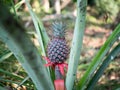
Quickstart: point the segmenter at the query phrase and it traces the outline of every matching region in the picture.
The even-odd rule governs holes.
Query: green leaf
[[[10,57],[13,53],[9,51],[6,52],[0,56],[0,62],[1,62],[6,59]]]
[[[8,90],[4,88],[0,86],[0,90]]]
[[[15,79],[17,81],[18,80],[18,81],[22,81],[20,84],[19,84],[19,82],[16,82],[11,80],[7,80],[3,78],[0,78],[0,81],[4,81],[4,82],[11,82],[11,83],[15,83],[20,85],[23,84],[25,82],[26,78],[25,79],[20,76],[17,75],[10,72],[4,70],[6,70],[0,69],[0,73],[12,78],[12,79]],[[26,81],[26,84],[30,83],[29,84],[33,84],[31,81]],[[23,81],[24,81],[24,82]],[[24,85],[25,85],[25,84]]]
[[[17,3],[14,7],[15,7],[15,11],[17,11],[22,5],[22,4],[26,1],[22,0],[21,1]]]
[[[11,0],[12,6],[10,9],[11,12],[15,14],[16,19],[18,19],[17,12],[17,11],[22,5],[22,4],[26,1],[22,0],[15,5],[14,4],[13,0]]]
[[[66,86],[67,90],[71,90],[73,89],[74,81],[76,77],[76,73],[78,65],[78,62],[80,58],[81,49],[82,45],[83,38],[85,26],[86,9],[87,4],[87,0],[77,0],[77,17],[74,30],[74,34],[72,43],[72,47],[71,48],[69,62],[68,69],[66,81]]]
[[[0,69],[0,73],[1,73],[10,77],[12,77],[16,79],[23,80],[24,78],[19,77],[21,76],[15,75],[9,72],[2,69]]]
[[[120,35],[120,24],[119,24],[110,36],[105,43],[101,48],[97,54],[97,56],[96,54],[92,61],[90,65],[85,73],[82,78],[81,78],[79,83],[78,86],[80,89],[80,90],[84,90],[84,89],[92,76],[93,76],[94,73],[97,68],[101,63],[103,59],[112,46],[118,38]]]
[[[95,74],[92,78],[87,86],[86,90],[93,90],[94,87],[97,82],[103,73],[104,71],[110,63],[113,59],[114,61],[114,59],[120,52],[120,42],[109,54],[103,62],[99,68],[96,72]]]
[[[22,65],[24,69],[25,69],[29,76],[31,78],[35,85],[38,90],[53,90],[54,88],[50,78],[48,75],[46,70],[44,66],[43,65],[42,60],[36,48],[30,39],[25,32],[25,30],[22,26],[22,25],[19,24],[17,20],[15,20],[11,14],[6,7],[7,6],[5,6],[0,3],[0,13],[1,11],[0,18],[1,16],[0,21],[0,37],[4,43],[6,43],[8,47],[13,53],[18,60]]]
[[[48,44],[49,40],[49,38],[44,27],[42,22],[41,22],[40,18],[36,17],[38,16],[33,12],[31,5],[30,5],[28,0],[25,0],[26,4],[28,8],[33,21],[35,27],[36,33],[37,31],[37,36],[40,46],[42,50],[42,53],[40,53],[44,56],[46,56],[46,48]],[[51,69],[47,68],[48,74],[50,77],[50,70]],[[46,63],[47,63],[47,61],[43,61]],[[52,73],[51,72],[51,74],[52,74]]]
[[[28,8],[33,21],[36,31],[38,36],[37,35],[38,39],[38,40],[42,49],[43,55],[46,56],[46,52],[45,51],[47,50],[45,50],[49,40],[49,38],[46,32],[42,22],[41,22],[40,18],[36,17],[38,16],[33,12],[31,5],[30,5],[28,0],[25,0],[26,4]]]
[[[18,85],[16,88],[20,87],[22,85],[29,79],[29,76],[25,77],[27,78],[23,78],[25,79],[19,84]]]
[[[114,89],[116,90],[120,90],[120,88],[116,88],[118,89]]]
[[[18,17],[16,12],[15,7],[13,0],[11,0],[12,8],[10,9],[14,11],[12,11],[15,15],[16,20],[18,20]]]
[[[13,83],[18,84],[20,83],[15,81],[4,79],[5,78],[0,78],[0,81]]]

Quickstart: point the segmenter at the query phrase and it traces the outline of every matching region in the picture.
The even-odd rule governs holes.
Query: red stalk
[[[62,79],[58,79],[54,81],[55,90],[66,90],[65,87],[64,80]]]

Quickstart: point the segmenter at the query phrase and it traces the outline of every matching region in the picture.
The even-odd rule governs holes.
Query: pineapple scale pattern
[[[61,63],[65,61],[67,59],[69,51],[67,45],[66,46],[66,41],[63,39],[54,39],[49,43],[48,48],[48,52],[47,50],[48,54],[48,58],[52,61],[50,62],[57,63]]]

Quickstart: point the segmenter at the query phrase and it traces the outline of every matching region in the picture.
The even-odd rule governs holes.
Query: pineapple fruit
[[[48,57],[52,63],[62,63],[67,59],[69,52],[69,51],[66,41],[65,37],[65,33],[66,25],[61,22],[54,22],[52,26],[53,32],[52,40],[50,41],[48,45],[47,52]]]

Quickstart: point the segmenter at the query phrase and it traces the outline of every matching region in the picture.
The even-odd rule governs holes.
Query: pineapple
[[[65,36],[65,32],[66,26],[61,22],[57,22],[53,23],[52,27],[53,31],[53,35],[52,39],[49,43],[48,45],[47,52],[48,57],[52,63],[62,63],[67,59],[69,52],[69,51],[66,41]]]

